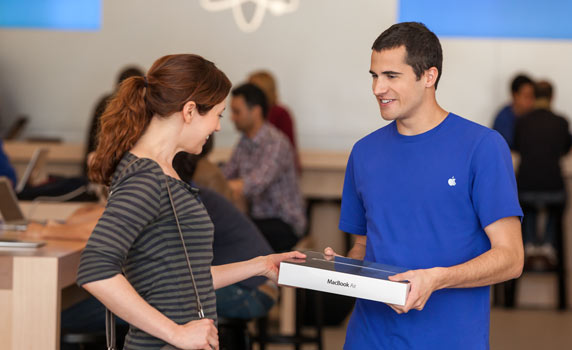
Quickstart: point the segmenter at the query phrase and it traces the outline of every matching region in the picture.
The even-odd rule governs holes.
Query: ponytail
[[[89,176],[92,181],[102,184],[109,185],[115,169],[125,152],[131,149],[143,134],[154,116],[167,117],[181,110],[187,101],[194,101],[197,106],[198,113],[203,115],[226,98],[231,88],[231,83],[227,76],[211,62],[197,55],[190,54],[167,55],[155,61],[147,74],[147,78],[141,77],[132,77],[125,80],[120,86],[116,94],[109,103],[101,118],[96,151],[94,156],[89,165]]]
[[[145,100],[146,84],[145,77],[130,77],[123,82],[108,104],[100,120],[100,125],[97,138],[97,146],[89,165],[89,176],[92,181],[109,186],[114,171],[125,152],[132,148],[143,133],[151,120],[152,115],[146,106]]]

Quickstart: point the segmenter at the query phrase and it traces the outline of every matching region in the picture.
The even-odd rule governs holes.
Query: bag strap
[[[191,278],[196,299],[198,313],[199,319],[205,318],[205,316],[199,294],[198,289],[196,285],[192,268],[182,232],[178,218],[178,217],[170,188],[167,177],[165,175],[165,181],[171,206],[174,214],[179,234],[183,248],[186,260],[187,265]]]
[[[109,350],[116,350],[116,338],[115,329],[116,331],[115,324],[115,316],[110,310],[106,308],[105,326],[106,330],[106,349]]]

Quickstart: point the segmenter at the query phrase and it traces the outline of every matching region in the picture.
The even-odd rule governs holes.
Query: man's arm
[[[467,288],[484,286],[519,277],[522,272],[524,256],[520,220],[516,217],[507,217],[496,221],[484,228],[491,243],[491,249],[484,253],[464,263],[450,267],[437,267],[429,269],[412,270],[389,277],[394,281],[408,280],[411,284],[411,289],[405,306],[391,306],[398,313],[407,312],[412,309],[422,310],[429,297],[434,291],[445,288]]]

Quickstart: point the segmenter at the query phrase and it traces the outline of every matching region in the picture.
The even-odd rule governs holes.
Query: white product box
[[[411,286],[408,282],[396,282],[388,280],[388,276],[407,271],[407,269],[360,260],[341,257],[330,258],[326,259],[325,255],[317,252],[305,251],[306,259],[296,259],[281,262],[279,271],[278,284],[288,286],[309,289],[371,300],[404,306]]]

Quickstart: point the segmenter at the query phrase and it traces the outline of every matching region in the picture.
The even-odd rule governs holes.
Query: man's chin
[[[381,116],[383,120],[388,121],[393,121],[398,118],[395,118],[397,117],[390,115],[386,115],[388,114],[384,115],[382,112],[381,115]]]

